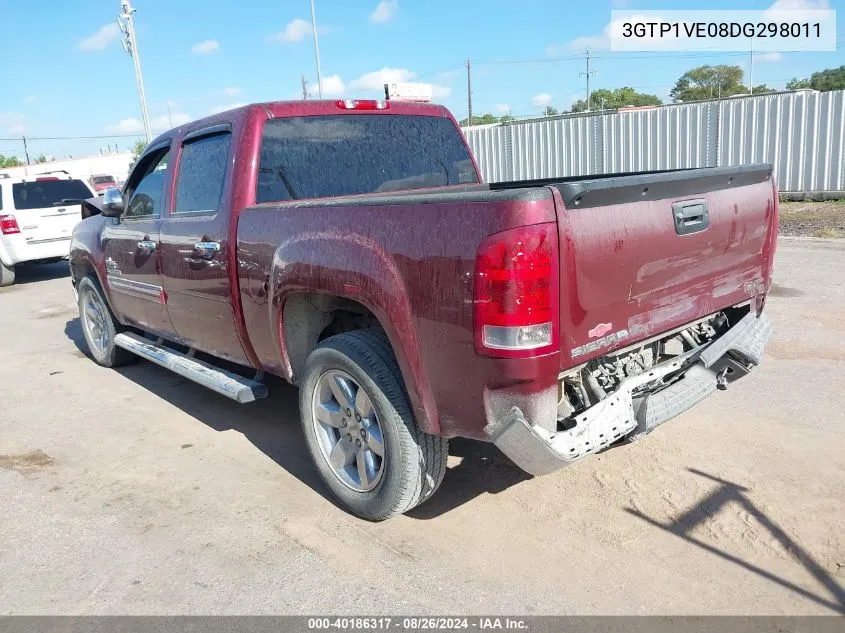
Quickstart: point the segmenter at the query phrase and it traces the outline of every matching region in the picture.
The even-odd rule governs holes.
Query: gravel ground
[[[100,368],[86,357],[69,282],[62,265],[21,271],[20,284],[0,291],[0,387],[0,535],[0,614],[353,614],[357,613],[594,614],[845,614],[845,450],[845,395],[845,241],[780,240],[774,287],[766,306],[777,332],[759,369],[634,445],[617,447],[546,477],[528,478],[489,445],[455,440],[444,485],[434,498],[407,515],[377,525],[361,521],[336,508],[316,476],[300,434],[295,389],[274,380],[268,400],[242,407],[144,361],[117,371]]]
[[[779,208],[779,229],[780,235],[825,238],[845,238],[845,200],[824,202],[781,202]]]

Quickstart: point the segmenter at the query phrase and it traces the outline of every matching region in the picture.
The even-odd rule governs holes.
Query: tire
[[[127,350],[117,347],[114,342],[116,334],[120,333],[126,330],[116,319],[104,299],[98,283],[89,277],[85,277],[80,281],[78,289],[78,305],[80,317],[80,323],[91,357],[100,365],[106,367],[116,367],[130,363],[139,358]]]
[[[300,408],[303,431],[309,451],[323,480],[339,502],[359,517],[373,521],[381,521],[406,512],[432,496],[444,478],[448,454],[448,439],[422,432],[413,418],[399,368],[385,335],[379,330],[361,330],[333,336],[323,341],[308,357],[300,387]],[[344,441],[343,455],[350,463],[337,469],[330,461]],[[344,409],[340,398],[336,397],[334,386],[348,396],[345,400],[353,405]],[[324,424],[328,412],[332,424]],[[382,456],[373,447],[381,446]],[[364,440],[358,444],[358,432]]]
[[[0,287],[5,287],[13,285],[15,281],[16,273],[16,268],[14,265],[10,266],[6,266],[0,259]]]

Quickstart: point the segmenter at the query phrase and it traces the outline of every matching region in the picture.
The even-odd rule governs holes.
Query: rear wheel
[[[78,305],[82,330],[92,357],[99,364],[106,367],[115,367],[137,360],[137,356],[128,351],[116,346],[114,342],[116,334],[120,333],[126,330],[114,317],[104,299],[98,284],[87,276],[80,281],[78,289]]]
[[[0,259],[0,287],[6,287],[14,284],[16,275],[16,269],[15,265],[7,266]]]
[[[303,430],[310,453],[321,476],[336,498],[352,512],[366,519],[378,521],[406,512],[430,497],[439,486],[445,474],[449,440],[422,432],[413,419],[399,370],[388,341],[379,330],[363,330],[338,335],[326,339],[309,355],[300,389],[300,407]]]

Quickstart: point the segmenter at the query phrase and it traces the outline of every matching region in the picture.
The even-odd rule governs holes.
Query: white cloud
[[[21,112],[0,112],[0,128],[6,128],[7,134],[17,135],[25,133],[24,116]]]
[[[777,0],[769,7],[768,11],[779,10],[830,10],[830,4],[829,0]]]
[[[283,31],[273,36],[276,41],[287,43],[293,43],[302,41],[307,36],[312,35],[312,23],[305,20],[298,18],[288,23]]]
[[[385,83],[401,83],[408,82],[416,76],[416,73],[403,68],[391,68],[385,67],[380,70],[371,72],[351,81],[348,87],[354,90],[374,90],[382,91]]]
[[[336,96],[344,93],[345,89],[345,85],[340,76],[341,75],[336,74],[322,77],[323,96]]]
[[[404,68],[390,68],[386,67],[376,71],[367,73],[349,82],[347,87],[354,91],[371,91],[378,92],[383,94],[384,84],[401,83],[407,83],[414,79],[417,73]],[[420,85],[428,86],[433,99],[441,99],[448,98],[452,93],[452,88],[448,85],[420,82]]]
[[[239,94],[241,90],[239,87],[228,87],[223,90],[223,93],[227,95],[232,96]]]
[[[213,106],[210,110],[210,114],[217,114],[229,110],[241,107],[247,104],[244,102],[235,102],[230,104],[224,105]]]
[[[575,51],[582,52],[588,49],[595,50],[608,50],[610,47],[610,36],[612,27],[612,23],[608,23],[603,30],[602,34],[596,35],[579,37],[572,40],[568,43],[567,48],[571,51]],[[560,52],[558,48],[554,53],[548,53],[553,54]]]
[[[171,113],[171,115],[163,115],[150,119],[150,126],[152,131],[159,132],[175,127],[180,126],[191,121],[192,117],[185,113]],[[144,131],[143,122],[136,118],[128,118],[120,120],[117,124],[105,126],[105,132],[111,134],[143,134]]]
[[[781,61],[783,59],[783,55],[778,52],[771,52],[767,53],[754,54],[754,61],[761,63],[772,63]]]
[[[424,84],[430,86],[433,99],[441,99],[448,98],[452,92],[452,88],[448,86],[436,84]]]
[[[539,107],[543,108],[551,104],[553,98],[550,94],[546,93],[539,93],[532,98],[532,103],[535,107]]]
[[[398,9],[398,0],[381,0],[369,17],[370,21],[377,23],[386,23],[392,19]]]
[[[805,14],[802,18],[801,13],[780,13],[783,11],[804,12],[809,11],[826,11],[830,10],[830,4],[829,0],[775,0],[771,6],[764,12],[763,16],[765,20],[775,22],[791,22],[804,20],[811,21],[809,20],[819,21],[819,14]],[[832,12],[829,17],[833,19],[834,14]]]
[[[110,23],[102,26],[92,35],[82,40],[78,45],[78,50],[102,50],[112,41],[118,38],[120,34],[120,29],[116,23]]]
[[[509,104],[496,104],[495,108],[498,112],[503,114],[507,114],[511,109]]]
[[[38,102],[38,97],[33,95],[28,95],[30,96],[27,96],[22,99],[23,103],[28,104],[34,104]]]
[[[220,43],[216,40],[204,40],[194,45],[191,49],[192,53],[200,55],[208,55],[220,50]]]

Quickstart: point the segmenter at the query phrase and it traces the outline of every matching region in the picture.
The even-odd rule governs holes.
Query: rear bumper
[[[518,407],[511,408],[504,418],[487,425],[485,433],[515,464],[530,474],[540,475],[552,472],[600,450],[625,436],[633,438],[643,435],[687,410],[717,390],[745,375],[761,361],[764,348],[773,333],[770,321],[765,315],[758,316],[751,312],[732,328],[704,348],[653,367],[646,373],[624,380],[616,391],[576,417],[576,427],[552,435],[543,426],[530,423]],[[683,369],[683,378],[652,394],[639,391],[645,384]]]
[[[0,259],[5,265],[10,266],[25,262],[69,257],[71,239],[70,235],[48,240],[36,241],[27,241],[23,234],[4,235],[0,241]]]

